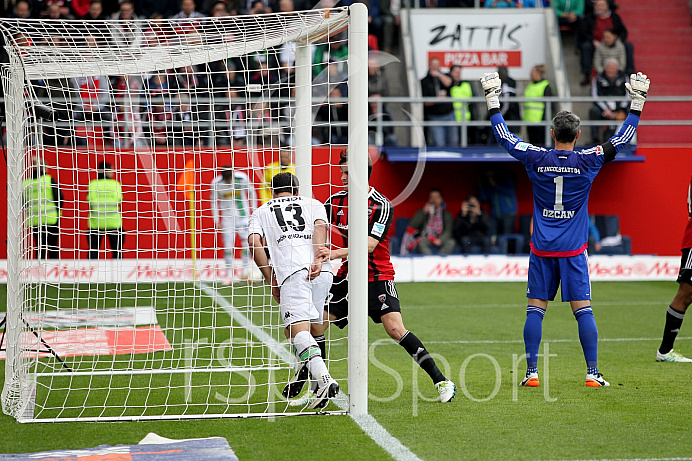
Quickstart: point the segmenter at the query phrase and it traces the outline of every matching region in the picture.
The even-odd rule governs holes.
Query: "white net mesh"
[[[0,21],[11,63],[3,69],[7,122],[9,221],[8,242],[8,327],[0,357],[7,356],[2,410],[20,420],[129,419],[264,415],[303,412],[303,406],[290,406],[280,392],[293,373],[293,355],[286,343],[282,318],[247,251],[248,216],[270,195],[267,182],[278,171],[308,168],[313,196],[323,202],[341,186],[335,164],[347,138],[347,8],[294,13],[177,21]],[[332,327],[328,333],[328,368],[343,388],[347,381],[347,351],[345,333]],[[293,167],[295,146],[307,138],[312,145],[311,159]],[[309,102],[309,119],[295,117],[302,97]],[[301,67],[311,73],[310,85],[295,83]],[[296,51],[309,46],[309,61],[296,63]]]

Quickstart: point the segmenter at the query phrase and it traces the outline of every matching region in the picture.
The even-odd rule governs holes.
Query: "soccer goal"
[[[267,416],[313,413],[280,393],[294,372],[295,358],[285,338],[278,307],[247,254],[247,216],[270,196],[267,181],[275,173],[293,168],[301,183],[300,193],[323,201],[342,188],[338,166],[339,152],[348,145],[350,156],[350,283],[352,294],[348,333],[333,327],[327,331],[327,365],[342,391],[324,410],[328,412],[367,413],[367,391],[366,244],[367,206],[367,10],[361,3],[348,7],[273,14],[180,20],[107,21],[0,20],[9,64],[2,66],[8,172],[8,265],[7,310],[0,328],[0,359],[5,359],[2,410],[20,421],[95,421]]]

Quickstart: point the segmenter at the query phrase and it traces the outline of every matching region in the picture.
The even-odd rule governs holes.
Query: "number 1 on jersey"
[[[563,198],[564,176],[558,176],[554,178],[554,182],[556,185],[555,199],[554,210],[557,211],[564,211]]]

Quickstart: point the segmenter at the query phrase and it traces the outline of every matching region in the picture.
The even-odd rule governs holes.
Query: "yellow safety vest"
[[[53,196],[53,191],[51,181],[51,175],[45,174],[37,178],[30,178],[24,181],[24,193],[27,209],[27,215],[29,226],[50,225],[55,225],[58,221],[59,215],[59,211],[55,201],[56,197]]]
[[[523,103],[524,109],[524,113],[523,120],[529,122],[539,122],[543,120],[545,108],[545,102],[538,102],[528,101]],[[546,87],[549,87],[549,81],[545,79],[541,81],[533,83],[527,86],[523,95],[527,98],[531,98],[540,99],[544,97]]]
[[[282,166],[278,161],[266,165],[264,173],[264,179],[262,187],[260,190],[260,196],[262,204],[272,199],[271,183],[274,176],[279,173],[285,172],[289,172],[295,174],[295,165]]]
[[[467,99],[473,97],[472,89],[469,83],[465,81],[456,86],[452,86],[449,91],[452,98],[457,99]],[[462,121],[462,112],[465,121],[471,121],[471,114],[467,103],[465,110],[463,108],[464,104],[461,102],[454,102],[453,105],[456,121]]]
[[[118,181],[111,179],[97,179],[90,182],[86,199],[90,207],[89,226],[92,229],[117,229],[122,227],[122,215],[120,211],[120,205],[122,201],[122,196],[121,185]]]

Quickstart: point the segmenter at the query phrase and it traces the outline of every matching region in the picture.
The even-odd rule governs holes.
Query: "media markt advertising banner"
[[[455,64],[463,66],[463,76],[465,80],[480,78],[485,72],[495,71],[499,65],[508,67],[510,76],[515,79],[526,80],[530,79],[530,70],[534,65],[545,64],[547,57],[545,13],[542,9],[525,10],[514,12],[500,11],[484,9],[470,11],[466,9],[444,9],[436,10],[414,9],[411,13],[411,31],[416,70],[419,80],[427,74],[429,60],[434,57],[439,58],[443,68],[447,69]]]

